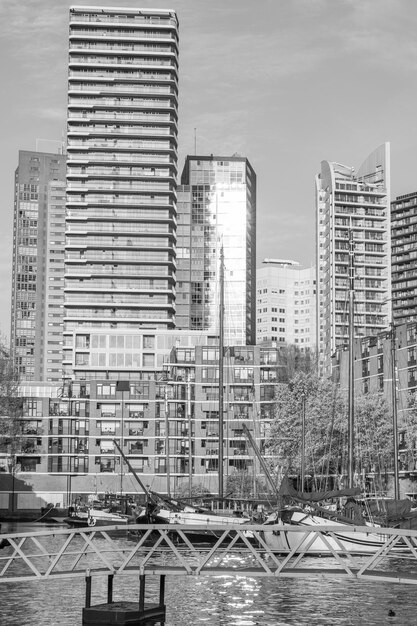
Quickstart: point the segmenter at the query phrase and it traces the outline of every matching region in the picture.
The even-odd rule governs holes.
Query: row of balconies
[[[114,121],[116,114],[117,116],[117,122],[127,121],[143,123],[143,122],[153,124],[157,123],[160,124],[168,123],[177,125],[177,120],[169,113],[164,113],[160,112],[156,113],[150,112],[146,113],[142,112],[136,113],[131,113],[115,111],[98,110],[96,111],[88,109],[80,111],[76,110],[69,111],[68,122],[82,120],[86,121],[90,120],[105,121],[110,120]]]
[[[123,9],[117,9],[118,13],[114,14],[109,11],[108,14],[104,8],[102,12],[90,13],[88,9],[78,8],[76,13],[73,8],[70,13],[70,28],[75,23],[87,24],[92,23],[99,25],[102,23],[108,23],[132,27],[157,27],[161,29],[166,28],[175,29],[179,26],[176,18],[161,14],[156,15],[148,14],[147,12],[138,10],[138,13],[129,12],[123,13]]]
[[[140,51],[161,52],[167,51],[176,53],[177,47],[173,41],[164,42],[160,41],[146,41],[148,37],[144,37],[145,41],[141,43],[136,42],[132,43],[121,41],[116,42],[112,41],[93,41],[88,43],[70,39],[70,44],[69,53],[81,50],[86,51],[91,50],[100,53],[105,53],[110,51],[115,53],[120,52],[121,54]]]
[[[89,180],[95,177],[100,177],[100,182],[104,178],[110,178],[116,180],[127,178],[135,181],[145,179],[167,179],[175,183],[175,178],[168,167],[161,168],[147,167],[104,166],[98,167],[93,165],[88,167],[72,167],[67,169],[67,178],[70,182],[72,177],[84,180]]]
[[[136,55],[148,54],[153,56],[166,55],[177,57],[177,47],[171,42],[154,42],[128,43],[122,42],[118,43],[103,41],[94,41],[88,43],[70,40],[69,54],[72,59],[78,54],[82,54],[89,53],[93,55],[113,55],[117,57]]]
[[[69,124],[68,131],[68,136],[77,138],[82,136],[87,139],[95,137],[102,137],[104,140],[111,136],[122,136],[126,134],[131,138],[140,137],[149,137],[152,139],[161,136],[176,140],[177,136],[176,132],[172,132],[172,129],[167,126],[163,127],[134,125],[130,126],[117,124],[86,124],[82,123],[77,125],[73,124]]]
[[[97,22],[93,25],[97,28],[92,28],[91,24],[74,24],[71,20],[69,36],[71,46],[74,42],[88,40],[92,38],[99,41],[103,38],[110,42],[118,43],[122,40],[124,44],[131,40],[135,41],[143,39],[145,41],[151,39],[160,40],[164,39],[170,42],[178,43],[178,37],[175,30],[165,28],[160,31],[150,30],[144,30],[147,24],[138,25],[132,24],[136,29],[130,28],[130,24],[121,30],[117,30],[117,26],[113,28],[109,28]]]
[[[72,180],[67,182],[67,193],[76,192],[82,197],[88,194],[87,197],[97,191],[103,191],[111,193],[118,191],[142,192],[145,191],[158,193],[165,192],[175,192],[175,186],[168,182],[151,180],[144,182],[128,180],[105,180],[91,178],[87,180]]]
[[[110,224],[107,222],[93,222],[82,223],[72,222],[68,224],[66,233],[67,237],[78,234],[86,236],[89,235],[97,235],[97,233],[103,233],[114,237],[120,234],[138,235],[155,236],[161,237],[165,235],[171,238],[175,238],[175,230],[168,224],[148,224],[144,227],[142,223],[124,223]]]
[[[75,85],[80,83],[91,82],[98,86],[104,82],[113,85],[116,81],[120,84],[142,86],[148,86],[151,90],[154,85],[162,87],[167,84],[175,87],[174,94],[178,94],[178,83],[177,74],[169,68],[157,68],[163,71],[155,71],[154,69],[138,70],[130,67],[126,68],[102,67],[98,68],[86,67],[70,70],[68,74],[69,86],[74,84],[74,89],[78,88]]]
[[[137,77],[131,76],[132,84],[126,83],[116,83],[114,79],[109,84],[103,81],[85,82],[90,79],[86,76],[79,76],[84,79],[84,82],[77,83],[70,78],[68,93],[73,96],[80,92],[101,93],[108,95],[119,93],[142,94],[160,96],[158,95],[177,96],[177,90],[169,86],[161,85],[137,85]]]
[[[67,280],[73,277],[77,279],[81,277],[90,279],[92,278],[109,276],[113,280],[117,277],[134,276],[137,278],[137,265],[131,266],[120,264],[117,266],[111,266],[98,264],[95,266],[89,265],[84,265],[79,267],[75,266],[69,266],[65,268],[65,276]],[[161,278],[167,278],[174,281],[175,277],[175,272],[170,268],[163,265],[155,267],[148,265],[141,268],[141,277],[147,276]]]
[[[70,150],[67,157],[67,166],[80,163],[86,166],[104,162],[111,164],[118,163],[123,163],[123,165],[128,165],[132,163],[146,163],[152,165],[168,164],[172,170],[176,170],[176,159],[169,154],[153,153],[147,154],[133,153],[117,154],[112,151],[107,153],[103,151],[99,152],[85,152],[79,153]]]
[[[128,239],[120,237],[111,239],[105,237],[101,238],[90,238],[81,237],[68,239],[66,244],[65,249],[69,251],[74,251],[81,250],[85,252],[87,249],[94,250],[101,250],[105,247],[109,254],[118,251],[128,251],[130,254],[130,248],[134,247],[136,251],[142,253],[145,251],[152,251],[157,249],[163,252],[171,251],[175,252],[176,248],[174,243],[170,243],[168,239],[162,243],[156,242],[151,238],[147,240],[133,237]]]
[[[92,136],[84,138],[71,138],[68,145],[68,149],[78,149],[105,148],[117,151],[123,149],[147,150],[168,151],[176,151],[176,138],[171,135],[167,140],[141,139],[136,140],[132,139],[116,138],[112,139],[108,138],[99,139]]]
[[[176,100],[171,100],[167,98],[158,100],[149,98],[129,97],[127,96],[110,98],[110,97],[98,94],[87,95],[69,96],[68,103],[68,109],[75,109],[88,110],[110,106],[117,110],[123,111],[123,109],[142,111],[143,110],[165,109],[178,115],[178,108]]]
[[[158,195],[158,197],[141,195],[138,193],[137,195],[119,194],[104,194],[84,193],[86,194],[72,193],[68,194],[67,201],[67,206],[74,205],[93,205],[109,204],[115,207],[121,205],[129,205],[136,207],[140,205],[145,206],[160,206],[164,207],[172,204],[170,196],[174,195],[174,191],[169,191],[164,195]],[[119,217],[119,213],[113,217],[117,218]],[[132,214],[130,217],[134,217]]]
[[[94,306],[112,306],[113,302],[118,305],[125,305],[127,304],[141,308],[147,306],[154,306],[158,305],[169,306],[173,304],[168,294],[159,296],[148,295],[143,291],[126,295],[120,293],[110,294],[94,291]],[[76,293],[66,291],[66,306],[71,306],[82,305],[87,302],[91,305],[91,296],[87,293]]]

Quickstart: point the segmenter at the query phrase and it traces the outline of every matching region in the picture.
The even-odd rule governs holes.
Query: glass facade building
[[[182,174],[181,185],[178,189],[177,270],[177,327],[182,329],[219,331],[220,288],[220,251],[223,246],[225,275],[224,286],[225,309],[224,324],[224,340],[226,345],[243,345],[255,343],[256,280],[255,275],[256,243],[256,175],[247,159],[242,157],[188,156]]]
[[[176,218],[178,61],[178,21],[174,12],[168,10],[98,7],[70,8],[69,45],[67,209],[66,232],[65,329],[64,374],[69,378],[74,370],[73,333],[80,325],[104,329],[119,328],[175,328],[175,240]]]
[[[391,248],[390,225],[390,161],[389,144],[385,143],[371,153],[358,170],[338,163],[323,161],[320,174],[316,178],[317,254],[317,264],[318,306],[317,317],[320,359],[325,373],[330,373],[331,367],[330,359],[337,346],[348,343],[348,301],[349,235],[353,231],[355,276],[354,280],[355,296],[354,332],[357,337],[372,336],[388,327],[391,319]]]

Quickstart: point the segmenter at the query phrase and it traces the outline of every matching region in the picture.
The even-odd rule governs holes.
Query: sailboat
[[[320,493],[309,493],[297,492],[289,483],[288,479],[284,479],[279,492],[280,499],[286,496],[299,504],[294,507],[284,507],[270,515],[265,522],[266,526],[272,524],[286,524],[309,527],[335,526],[339,529],[324,541],[319,534],[313,541],[306,535],[303,540],[300,534],[289,531],[264,531],[264,538],[266,543],[270,549],[276,552],[283,552],[294,549],[301,552],[324,555],[342,550],[357,554],[372,554],[381,548],[386,542],[382,527],[367,521],[363,518],[355,519],[344,517],[319,506],[319,502],[332,498],[346,497],[354,502],[354,498],[361,494],[361,490],[354,487],[354,368],[353,349],[354,327],[354,252],[353,232],[350,228],[349,239],[349,373],[348,398],[348,490],[329,491]],[[354,525],[361,526],[369,526],[369,532],[363,531],[352,533],[343,530]],[[403,551],[404,547],[398,545],[397,550]]]

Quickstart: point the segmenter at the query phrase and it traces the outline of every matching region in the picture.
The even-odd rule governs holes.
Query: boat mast
[[[301,446],[302,450],[301,455],[301,491],[304,491],[305,486],[305,429],[306,407],[306,400],[305,391],[303,391],[302,398],[302,441]]]
[[[394,498],[399,500],[400,496],[398,462],[398,434],[397,411],[397,399],[396,376],[396,335],[394,321],[391,324],[391,356],[392,378],[392,406],[393,428],[393,443],[394,465]]]
[[[220,252],[220,300],[219,323],[219,441],[218,464],[218,482],[219,496],[220,502],[223,498],[224,493],[223,484],[223,470],[224,460],[223,456],[224,436],[224,404],[223,391],[224,369],[224,298],[224,250],[222,244]]]
[[[348,346],[349,350],[348,371],[348,484],[349,488],[354,488],[354,303],[355,299],[354,292],[354,251],[353,230],[351,225],[349,232],[349,278],[349,292],[348,325]]]

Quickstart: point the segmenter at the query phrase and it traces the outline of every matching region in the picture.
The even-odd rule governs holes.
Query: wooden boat
[[[112,513],[86,506],[77,509],[74,507],[70,507],[68,515],[63,521],[71,527],[83,527],[104,526],[127,525],[130,519],[129,516],[116,513]]]
[[[300,510],[286,510],[283,518],[277,513],[271,514],[264,525],[273,524],[292,524],[310,529],[315,527],[319,528],[325,526],[340,527],[340,531],[332,533],[334,537],[327,534],[324,541],[318,534],[313,541],[311,535],[285,530],[264,531],[264,541],[273,552],[282,553],[294,550],[298,553],[305,552],[309,554],[323,556],[332,555],[333,551],[340,552],[348,552],[354,554],[374,554],[386,543],[387,537],[383,532],[383,528],[379,527],[382,532],[376,532],[376,526],[369,526],[369,532],[358,531],[352,534],[343,530],[354,525],[343,522],[332,520]],[[409,551],[408,547],[399,545],[391,549],[396,552]]]

